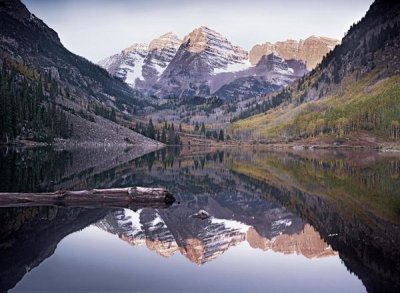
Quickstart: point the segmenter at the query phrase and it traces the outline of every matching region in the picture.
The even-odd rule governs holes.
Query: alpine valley
[[[68,51],[61,43],[57,33],[30,12],[20,1],[5,0],[0,3],[1,25],[0,53],[2,70],[1,139],[3,143],[54,142],[65,144],[128,144],[153,145],[190,143],[195,144],[211,144],[227,140],[231,143],[274,143],[334,146],[357,146],[395,148],[400,137],[400,116],[398,95],[399,53],[399,4],[389,0],[377,0],[363,18],[349,29],[342,41],[326,37],[311,36],[303,40],[290,40],[254,45],[249,52],[233,44],[221,34],[205,26],[196,28],[182,39],[170,31],[146,44],[136,43],[114,55],[99,61],[97,65]],[[148,138],[159,141],[152,143]]]

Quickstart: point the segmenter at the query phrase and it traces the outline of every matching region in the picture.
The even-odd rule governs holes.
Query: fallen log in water
[[[78,191],[72,191],[60,190],[55,192],[45,193],[0,193],[0,207],[21,206],[31,206],[50,205],[71,206],[104,207],[130,207],[139,208],[150,207],[159,208],[167,206],[173,203],[175,199],[172,194],[164,189],[160,188],[128,187],[129,188],[97,189]]]

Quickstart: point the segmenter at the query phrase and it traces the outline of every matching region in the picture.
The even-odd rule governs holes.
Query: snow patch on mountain
[[[224,73],[231,72],[236,72],[248,69],[248,68],[253,67],[253,66],[248,59],[244,61],[239,63],[230,63],[225,67],[227,68],[215,68],[214,70],[214,74]]]
[[[133,45],[125,49],[120,53],[104,59],[98,62],[98,66],[99,65],[104,68],[108,71],[113,75],[124,80],[128,84],[132,87],[135,87],[135,83],[136,79],[143,79],[142,69],[144,62],[144,60],[148,53],[148,44],[133,44]]]
[[[135,85],[136,79],[143,79],[142,68],[144,63],[145,57],[143,57],[139,55],[132,61],[134,61],[133,66],[125,63],[120,66],[120,71],[118,71],[117,76],[124,78],[125,76],[125,82],[131,86],[134,87]]]

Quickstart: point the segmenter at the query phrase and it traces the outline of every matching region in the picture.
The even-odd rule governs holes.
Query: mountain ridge
[[[267,42],[263,44],[258,44],[252,47],[249,53],[249,60],[252,65],[257,64],[262,56],[270,53],[274,53],[279,55],[285,59],[290,59],[301,60],[307,65],[307,69],[310,70],[314,69],[317,64],[321,62],[323,57],[337,45],[339,41],[335,39],[321,36],[315,36],[313,35],[303,40],[298,40],[288,39],[285,41],[280,41],[273,43]]]
[[[285,77],[276,83],[260,78],[254,78],[251,68],[256,67],[262,56],[271,54],[280,55],[277,50],[271,50],[263,53],[255,63],[253,55],[240,47],[232,44],[228,39],[219,33],[205,26],[201,26],[186,35],[174,52],[175,56],[168,61],[162,72],[158,71],[157,78],[149,79],[144,78],[134,81],[128,80],[124,74],[116,73],[131,86],[140,90],[145,94],[168,98],[172,97],[185,98],[196,96],[208,97],[214,95],[229,99],[237,97],[245,98],[267,94],[273,91],[280,89],[282,85],[286,86]],[[284,59],[291,66],[297,66],[293,62],[305,62],[293,54]],[[116,71],[114,67],[100,60],[99,64],[105,68],[113,75]],[[144,73],[148,62],[138,63],[137,68]],[[326,51],[320,50],[314,54],[321,60]],[[307,71],[299,72],[291,78],[290,82],[300,77]],[[114,59],[122,59],[122,55],[114,55]],[[334,40],[329,38],[320,37],[324,40]],[[121,65],[120,70],[125,66]],[[248,86],[243,87],[244,83]]]

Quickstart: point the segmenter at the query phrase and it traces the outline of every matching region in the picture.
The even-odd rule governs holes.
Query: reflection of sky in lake
[[[54,254],[40,265],[27,274],[15,288],[14,292],[21,291],[104,291],[179,292],[289,292],[365,292],[365,288],[357,277],[348,271],[337,255],[315,259],[309,259],[301,255],[292,254],[288,255],[271,251],[264,251],[257,249],[252,249],[246,241],[230,249],[216,259],[201,266],[195,265],[178,252],[169,258],[162,257],[142,246],[134,247],[121,240],[115,235],[110,234],[94,226],[90,227],[70,235],[60,242]]]

